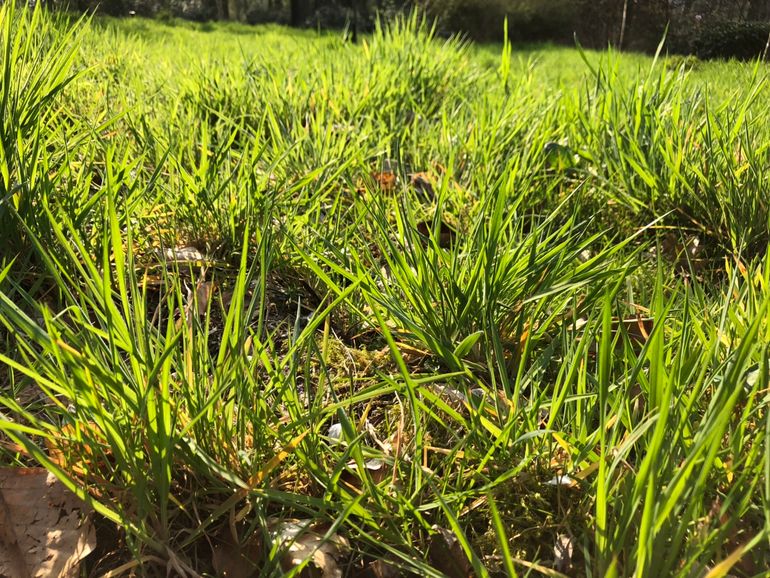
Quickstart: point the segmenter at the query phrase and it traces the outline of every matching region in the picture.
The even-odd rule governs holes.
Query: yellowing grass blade
[[[271,472],[281,464],[299,445],[309,432],[309,430],[305,430],[304,432],[294,438],[285,448],[272,458],[258,471],[248,481],[249,488],[253,488],[263,482]],[[250,490],[242,488],[239,492],[241,498],[246,496]]]

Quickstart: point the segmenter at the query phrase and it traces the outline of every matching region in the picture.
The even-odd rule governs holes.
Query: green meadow
[[[501,576],[680,577],[767,576],[770,563],[770,129],[768,63],[706,62],[667,55],[664,43],[657,57],[546,46],[479,45],[440,37],[417,15],[385,24],[353,45],[339,32],[143,20],[74,19],[21,9],[0,5],[0,459],[4,466],[44,466],[94,508],[100,546],[81,575],[292,576]]]

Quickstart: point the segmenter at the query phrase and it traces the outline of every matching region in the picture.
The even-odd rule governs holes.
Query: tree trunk
[[[351,40],[353,44],[356,44],[358,40],[358,20],[359,16],[357,3],[356,0],[353,0],[352,5],[352,20],[351,24],[352,28],[352,33]]]
[[[227,0],[227,9],[228,15],[227,15],[230,20],[237,21],[241,21],[240,4],[239,0]]]
[[[295,27],[305,26],[310,16],[310,5],[308,0],[291,0],[290,5],[290,24]]]
[[[619,39],[618,44],[618,49],[621,50],[623,49],[625,37],[627,23],[628,9],[628,4],[629,0],[624,0],[621,23]]]

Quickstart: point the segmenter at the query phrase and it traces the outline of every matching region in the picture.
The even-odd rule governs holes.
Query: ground
[[[770,561],[768,452],[769,154],[767,65],[666,58],[551,47],[480,46],[436,37],[418,16],[391,23],[353,45],[336,33],[211,24],[94,19],[78,22],[3,6],[0,224],[10,240],[0,251],[0,387],[0,454],[6,465],[44,465],[95,507],[101,541],[85,572],[95,576],[123,565],[124,573],[250,576],[291,572],[313,575],[761,576]]]

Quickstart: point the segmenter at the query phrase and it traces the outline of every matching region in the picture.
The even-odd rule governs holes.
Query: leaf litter
[[[12,578],[74,578],[79,576],[81,563],[95,548],[96,538],[90,508],[62,484],[53,474],[42,468],[1,468],[0,473],[0,575]]]

